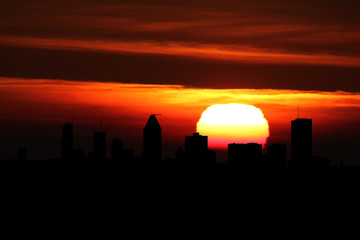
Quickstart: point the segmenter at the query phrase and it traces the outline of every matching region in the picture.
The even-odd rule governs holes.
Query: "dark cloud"
[[[335,90],[360,91],[358,80],[360,76],[360,68],[324,66],[305,66],[254,64],[242,64],[226,61],[193,59],[193,58],[156,55],[111,54],[107,53],[54,50],[0,47],[1,56],[8,56],[0,59],[0,75],[12,77],[39,78],[78,80],[126,82],[167,84],[172,83],[182,84],[187,86],[221,88],[264,88],[287,89],[316,90]]]
[[[217,1],[213,0],[189,1],[90,1],[86,0],[66,1],[55,0],[51,1],[28,0],[24,1],[0,1],[0,35],[4,36],[67,39],[126,41],[130,42],[151,41],[160,45],[167,41],[189,45],[214,44],[226,49],[241,46],[277,53],[311,55],[327,55],[360,59],[360,18],[358,1],[286,1],[278,0],[269,2],[264,0],[246,1]],[[239,62],[235,63],[231,61],[196,59],[192,56],[166,56],[162,54],[98,53],[82,51],[30,49],[4,46],[0,49],[2,57],[0,71],[1,76],[39,77],[102,81],[116,81],[150,83],[174,83],[205,87],[229,88],[233,87],[306,89],[358,91],[359,68],[341,66],[314,66],[269,61],[269,63]]]

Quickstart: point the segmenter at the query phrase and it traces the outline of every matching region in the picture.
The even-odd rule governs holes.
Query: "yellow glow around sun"
[[[268,123],[260,109],[250,105],[230,103],[232,104],[218,104],[210,106],[203,112],[201,117],[197,124],[197,130],[200,134],[208,136],[209,142],[209,147],[214,148],[227,148],[227,143],[247,143],[252,142],[261,144],[265,144],[269,135],[269,128]]]

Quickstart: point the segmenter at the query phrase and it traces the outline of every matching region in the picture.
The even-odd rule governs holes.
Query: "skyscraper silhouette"
[[[143,153],[142,158],[145,160],[150,161],[148,160],[158,161],[162,159],[162,153],[161,128],[159,123],[155,115],[153,113],[149,118],[143,130]]]
[[[294,119],[296,120],[291,121],[291,153],[292,161],[297,164],[305,163],[305,162],[310,160],[312,156],[312,119],[300,118]]]
[[[102,131],[98,132],[94,132],[93,135],[93,158],[96,160],[105,160],[106,158],[106,133]]]
[[[64,159],[69,159],[73,157],[73,125],[69,123],[65,123],[62,129],[61,151],[61,158]]]

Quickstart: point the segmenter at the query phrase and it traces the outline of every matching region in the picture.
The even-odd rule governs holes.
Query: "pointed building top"
[[[156,114],[154,114],[150,115],[150,116],[145,127],[146,128],[161,128],[159,123],[155,115]]]

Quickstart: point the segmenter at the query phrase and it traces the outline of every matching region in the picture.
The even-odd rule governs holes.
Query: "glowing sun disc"
[[[202,135],[208,136],[208,144],[210,148],[217,148],[226,149],[229,143],[247,143],[252,142],[261,144],[264,146],[269,136],[269,127],[268,123],[260,109],[250,105],[231,103],[229,104],[218,104],[208,107],[202,114],[200,119],[197,124],[197,131]]]

